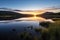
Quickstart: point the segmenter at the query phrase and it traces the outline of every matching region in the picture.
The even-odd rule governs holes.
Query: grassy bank
[[[25,31],[26,32],[21,33],[18,35],[20,39],[25,40],[60,40],[60,19],[58,20],[54,19],[55,21],[55,23],[53,23],[49,24],[49,27],[47,28],[38,28],[34,29],[36,33],[40,33],[39,36],[35,35],[34,36],[30,33]]]
[[[36,31],[41,33],[40,37],[38,38],[41,40],[60,40],[60,19],[54,19],[55,23],[49,24],[49,27],[44,29],[40,29],[39,27],[39,29],[35,29]]]
[[[54,19],[55,20],[55,23],[50,24],[48,28],[46,28],[47,30],[43,30],[42,34],[41,34],[41,36],[43,40],[60,40],[60,19]],[[48,31],[47,30],[48,30]]]
[[[60,18],[59,20],[55,20],[55,23],[54,24],[50,24],[49,29],[48,27],[48,31],[50,35],[50,40],[60,40]]]

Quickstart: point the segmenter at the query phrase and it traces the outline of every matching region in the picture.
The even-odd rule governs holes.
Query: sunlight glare
[[[36,15],[38,14],[34,14],[34,18],[36,18]]]

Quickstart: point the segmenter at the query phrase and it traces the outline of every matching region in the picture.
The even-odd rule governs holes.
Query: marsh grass
[[[49,24],[49,27],[44,29],[40,29],[40,28],[34,30],[41,33],[40,36],[41,34],[40,39],[41,40],[60,40],[60,19],[58,20],[54,19],[55,21],[55,23]]]
[[[36,33],[40,33],[39,36],[35,35],[33,37],[32,33],[25,31],[21,33],[18,35],[21,40],[60,40],[60,20],[55,20],[55,23],[53,23],[49,24],[49,27],[47,28],[36,28],[34,29]]]

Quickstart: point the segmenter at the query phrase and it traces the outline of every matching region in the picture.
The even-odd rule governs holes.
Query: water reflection
[[[28,21],[45,21],[46,19],[41,17],[37,17],[36,16],[32,17],[27,17],[15,19],[16,20],[22,20],[25,21],[23,20]]]
[[[32,34],[32,38],[34,36],[37,35],[38,38],[40,36],[40,33],[39,32],[35,32],[38,31],[38,30],[35,30],[36,28],[42,28],[42,26],[45,26],[45,25],[42,25],[42,26],[40,25],[41,22],[47,20],[47,19],[41,17],[36,17],[35,15],[34,17],[19,18],[19,19],[15,19],[15,20],[4,20],[4,21],[0,21],[0,34],[1,36],[0,37],[2,37],[4,39],[4,38],[6,39],[9,38],[9,39],[12,39],[15,40],[17,37],[17,35],[19,40],[22,40],[20,39],[20,35],[23,34],[23,33],[26,34],[26,31],[27,33],[31,33]],[[25,35],[23,35],[25,37]],[[30,34],[29,36],[31,36]],[[39,31],[41,31],[39,30]],[[45,23],[44,23],[45,24]]]

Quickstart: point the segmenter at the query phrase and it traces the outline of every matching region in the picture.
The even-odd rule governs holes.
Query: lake
[[[41,28],[41,24],[40,26],[39,23],[45,21],[47,19],[40,17],[28,17],[26,18],[22,18],[11,20],[6,20],[0,21],[0,36],[1,38],[0,39],[4,40],[3,39],[5,40],[6,38],[6,40],[11,39],[16,40],[16,36],[22,32],[26,31],[32,33],[34,35],[40,36],[38,35],[39,33],[37,35],[37,31],[36,33],[34,29],[37,28]],[[19,39],[18,38],[18,40],[19,40]]]

